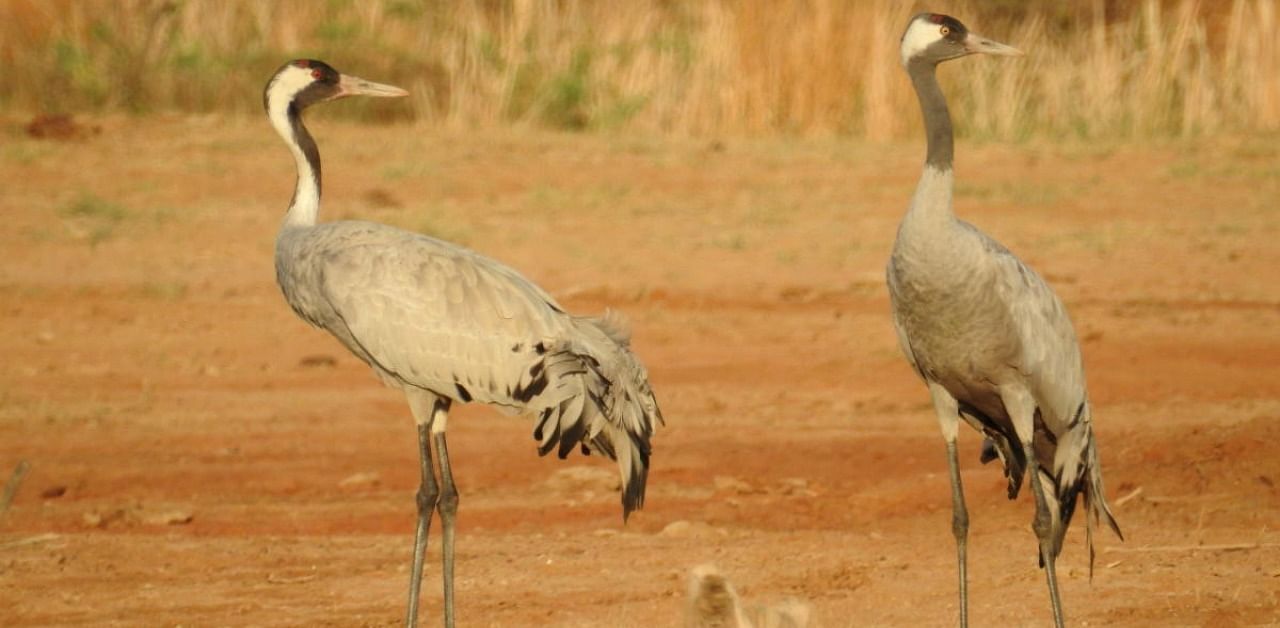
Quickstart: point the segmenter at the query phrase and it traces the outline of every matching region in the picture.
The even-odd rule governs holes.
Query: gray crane
[[[1084,499],[1091,571],[1094,557],[1092,530],[1097,520],[1105,521],[1119,537],[1121,532],[1107,505],[1078,341],[1063,304],[1044,280],[1005,247],[953,214],[953,135],[948,108],[935,74],[938,63],[972,54],[1021,55],[1019,50],[976,35],[951,16],[921,13],[911,20],[901,40],[901,59],[919,98],[927,134],[927,159],[911,205],[901,223],[887,267],[887,280],[896,332],[905,357],[927,385],[946,442],[953,502],[952,528],[957,547],[961,626],[967,626],[966,546],[968,523],[955,444],[961,419],[985,436],[982,460],[1002,459],[1010,500],[1017,497],[1025,471],[1029,469],[1036,508],[1032,527],[1038,539],[1040,562],[1045,571],[1055,623],[1060,628],[1064,622],[1054,564],[1079,496]]]
[[[289,305],[303,320],[332,334],[388,385],[403,390],[417,426],[421,477],[406,625],[416,625],[424,556],[433,509],[439,510],[443,529],[442,570],[445,626],[454,626],[454,536],[458,497],[450,466],[445,436],[448,413],[454,401],[487,403],[512,413],[536,415],[535,437],[540,455],[555,450],[563,459],[577,446],[586,454],[597,451],[616,461],[621,473],[623,519],[643,505],[654,424],[663,421],[643,366],[629,349],[629,336],[616,317],[589,318],[570,315],[547,293],[505,265],[457,245],[380,224],[356,221],[318,223],[322,170],[317,147],[299,115],[308,106],[353,95],[396,97],[408,94],[404,90],[346,75],[317,60],[294,60],[281,67],[265,86],[264,105],[270,121],[294,155],[297,171],[296,189],[276,240],[275,263],[278,283]],[[432,459],[432,445],[439,463],[438,480]]]

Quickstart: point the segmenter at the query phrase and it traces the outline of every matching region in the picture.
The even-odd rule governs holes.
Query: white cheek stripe
[[[312,81],[311,70],[291,65],[277,75],[274,81],[277,84],[284,87],[283,93],[293,94],[304,87]]]
[[[925,18],[922,18],[912,22],[903,38],[901,48],[901,61],[905,66],[910,58],[921,52],[929,46],[943,38],[940,29],[940,25],[934,23]]]

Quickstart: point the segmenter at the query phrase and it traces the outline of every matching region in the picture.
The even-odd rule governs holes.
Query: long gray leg
[[[1063,628],[1064,620],[1056,575],[1055,563],[1056,559],[1054,551],[1052,535],[1052,519],[1039,477],[1038,466],[1031,466],[1028,478],[1031,482],[1036,500],[1036,514],[1032,525],[1038,539],[1040,552],[1044,566],[1056,628]],[[1030,466],[1034,464],[1034,454],[1030,441],[1024,441],[1022,446]]]
[[[438,504],[443,528],[443,570],[445,621],[446,628],[454,628],[454,542],[456,515],[459,500],[452,474],[448,455],[445,432],[442,425],[433,425],[434,437],[441,470],[442,490]]]
[[[437,504],[439,495],[431,453],[431,427],[437,413],[447,412],[448,400],[439,398],[429,393],[415,391],[408,394],[410,405],[417,427],[420,455],[421,478],[416,500],[418,512],[409,589],[405,626],[410,627],[416,626],[425,553],[432,514]]]
[[[957,560],[960,624],[961,628],[967,628],[967,537],[969,520],[963,492],[956,445],[959,422],[958,403],[942,386],[931,382],[929,388],[946,445],[951,483],[953,508],[952,529],[957,549]]]
[[[960,624],[961,628],[967,628],[967,536],[969,521],[963,493],[959,468],[956,442],[952,440],[947,443],[952,492],[953,509],[952,530],[956,542],[959,586]]]
[[[1029,393],[1020,389],[1002,393],[1002,398],[1007,411],[1012,419],[1028,465],[1028,480],[1032,487],[1036,503],[1036,511],[1032,526],[1038,540],[1040,555],[1043,562],[1050,596],[1053,615],[1056,628],[1064,628],[1064,619],[1057,581],[1055,563],[1056,559],[1052,533],[1052,517],[1040,478],[1039,468],[1032,444],[1034,429],[1035,402]]]

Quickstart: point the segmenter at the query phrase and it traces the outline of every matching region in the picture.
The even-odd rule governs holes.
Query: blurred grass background
[[[525,126],[578,131],[620,130],[688,135],[840,135],[882,140],[918,133],[918,111],[896,55],[900,34],[911,14],[925,9],[951,13],[978,32],[1026,50],[1027,58],[988,60],[942,71],[962,133],[995,139],[1192,137],[1225,132],[1280,131],[1280,0],[1010,0],[917,2],[882,0],[630,0],[623,2],[568,0],[0,0],[0,110],[14,114],[102,112],[214,112],[257,115],[266,78],[287,59],[316,56],[341,70],[411,90],[410,106],[393,108],[354,105],[343,110],[363,119],[392,116],[454,128]]]

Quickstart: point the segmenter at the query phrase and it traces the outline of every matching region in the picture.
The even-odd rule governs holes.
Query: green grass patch
[[[187,295],[189,288],[185,282],[177,281],[157,281],[143,284],[139,289],[139,295],[145,298],[163,301],[179,301]]]
[[[106,200],[88,192],[83,192],[75,199],[59,208],[58,213],[67,223],[73,235],[86,240],[91,246],[95,246],[113,237],[118,227],[130,217],[131,212],[123,206]]]

